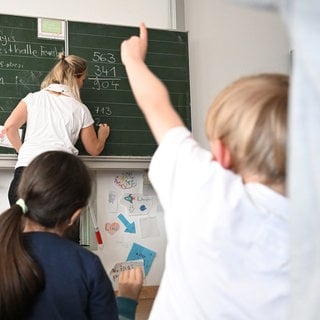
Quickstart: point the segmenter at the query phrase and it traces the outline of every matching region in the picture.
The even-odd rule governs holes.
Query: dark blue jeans
[[[11,206],[18,200],[17,191],[19,182],[20,182],[23,171],[26,168],[24,167],[19,167],[15,169],[14,174],[13,180],[11,182],[8,192],[8,197],[10,205]]]

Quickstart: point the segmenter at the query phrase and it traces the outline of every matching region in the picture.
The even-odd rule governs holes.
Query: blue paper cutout
[[[145,275],[147,275],[150,269],[152,263],[156,254],[157,253],[153,251],[134,242],[127,258],[127,261],[137,260],[139,259],[143,259],[144,263],[144,269]]]

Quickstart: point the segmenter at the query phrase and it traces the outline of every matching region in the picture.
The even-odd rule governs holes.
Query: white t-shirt
[[[93,119],[89,110],[86,106],[74,98],[68,86],[57,84],[52,84],[47,88],[37,92],[28,94],[23,100],[27,105],[27,127],[24,142],[19,151],[16,167],[26,166],[38,155],[46,151],[53,150],[60,150],[78,155],[78,151],[74,146],[78,139],[81,129],[89,126],[94,123]],[[63,93],[61,94],[51,94],[48,90]]]
[[[150,167],[149,176],[164,209],[167,238],[166,260],[164,274],[150,316],[149,320],[226,319],[239,320],[243,319],[264,320],[286,319],[289,287],[288,262],[288,228],[287,199],[263,185],[256,183],[243,184],[240,176],[222,168],[218,163],[211,160],[211,154],[199,146],[186,128],[178,127],[169,131],[154,155]]]

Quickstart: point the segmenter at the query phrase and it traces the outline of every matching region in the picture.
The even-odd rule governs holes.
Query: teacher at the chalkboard
[[[45,78],[41,84],[41,90],[33,93],[29,93],[26,97],[21,100],[12,112],[4,124],[6,135],[14,147],[18,154],[18,158],[15,168],[14,177],[11,183],[8,194],[10,205],[13,205],[17,201],[16,191],[23,169],[38,155],[46,151],[53,150],[61,150],[77,155],[78,151],[75,147],[76,141],[80,138],[87,152],[91,155],[95,156],[100,154],[104,148],[106,140],[109,135],[110,129],[108,125],[104,124],[99,127],[97,134],[94,128],[94,121],[90,112],[86,105],[81,102],[80,91],[87,73],[87,65],[85,60],[77,56],[73,55],[66,56],[62,53],[59,53],[59,60]],[[21,141],[18,131],[25,123],[27,124],[24,142]]]

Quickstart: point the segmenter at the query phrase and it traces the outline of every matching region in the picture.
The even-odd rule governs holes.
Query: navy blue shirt
[[[99,320],[118,319],[118,313],[116,301],[112,285],[98,256],[88,250],[69,240],[62,238],[55,234],[46,232],[32,232],[24,234],[24,238],[31,251],[33,256],[43,269],[45,277],[45,288],[39,295],[27,319],[37,320],[52,319],[74,320],[89,319]]]

